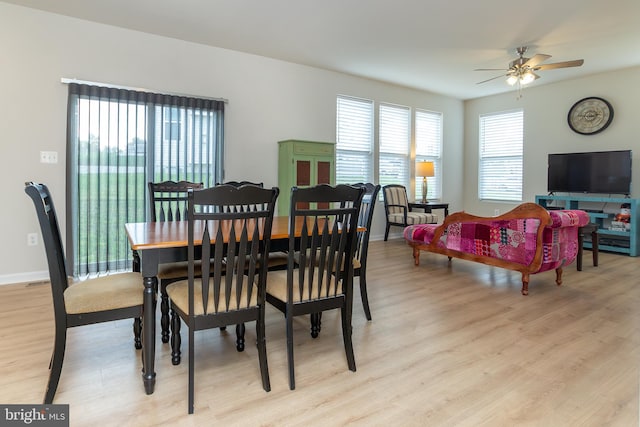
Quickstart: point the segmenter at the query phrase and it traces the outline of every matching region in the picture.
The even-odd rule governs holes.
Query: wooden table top
[[[136,250],[170,248],[184,247],[188,246],[188,221],[169,221],[165,222],[155,222],[127,223],[125,226],[131,249]],[[279,240],[288,239],[289,235],[289,216],[275,216],[273,220],[271,238],[273,240]],[[202,236],[202,223],[196,223],[195,236]],[[295,237],[301,234],[302,222],[296,222]],[[359,227],[358,231],[364,231],[365,227]],[[200,243],[197,238],[196,244]]]

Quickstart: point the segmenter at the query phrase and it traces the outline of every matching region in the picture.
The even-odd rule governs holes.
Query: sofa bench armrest
[[[581,210],[552,210],[549,211],[552,222],[550,226],[552,228],[575,227],[580,227],[584,226],[590,222],[589,214],[585,211]]]

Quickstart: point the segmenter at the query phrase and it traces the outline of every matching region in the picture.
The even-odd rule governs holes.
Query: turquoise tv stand
[[[569,209],[581,209],[588,212],[592,223],[598,224],[599,242],[599,250],[622,253],[632,256],[640,255],[639,250],[640,236],[639,199],[620,197],[592,196],[550,195],[536,195],[536,203],[548,209],[558,208]],[[619,211],[623,203],[630,204],[630,231],[617,231],[608,229],[611,222]],[[591,242],[585,241],[584,248],[591,248]]]

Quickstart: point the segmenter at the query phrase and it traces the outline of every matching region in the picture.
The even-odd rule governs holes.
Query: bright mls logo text
[[[60,426],[69,426],[69,421],[68,417],[69,411],[69,405],[0,405],[4,409],[3,414],[5,423],[0,423],[3,425],[33,425]]]

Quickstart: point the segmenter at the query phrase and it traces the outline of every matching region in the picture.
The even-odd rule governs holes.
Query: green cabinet
[[[312,186],[319,184],[328,184],[335,185],[335,143],[295,140],[278,141],[279,148],[278,165],[278,184],[280,191],[278,199],[278,215],[284,216],[289,214],[290,204],[290,189],[295,186],[300,187]]]

